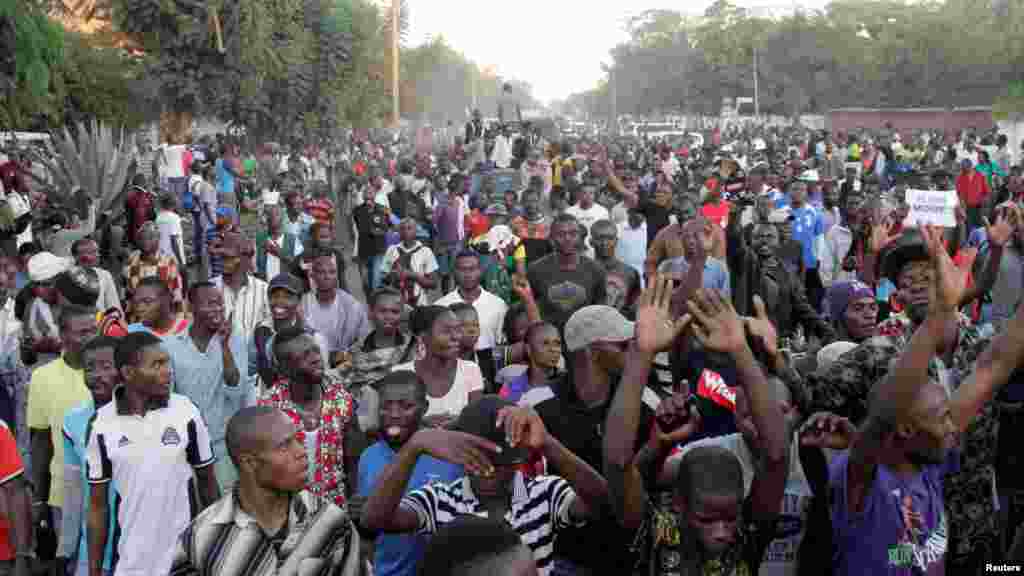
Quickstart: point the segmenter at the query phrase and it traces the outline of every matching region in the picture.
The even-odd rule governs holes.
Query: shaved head
[[[691,450],[684,455],[680,464],[675,486],[676,493],[691,502],[699,495],[737,495],[742,497],[744,490],[742,466],[734,453],[724,448],[716,446],[700,446]]]
[[[227,424],[226,437],[226,444],[229,456],[237,468],[240,454],[259,450],[261,442],[266,441],[266,435],[269,428],[268,423],[281,412],[276,408],[268,406],[250,406],[240,410],[231,417]]]

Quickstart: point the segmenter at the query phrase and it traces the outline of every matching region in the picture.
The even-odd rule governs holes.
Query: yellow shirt
[[[552,186],[558,186],[562,185],[562,171],[563,161],[560,156],[552,159],[552,167],[553,171],[552,178]]]
[[[51,479],[48,503],[54,507],[62,507],[63,501],[64,461],[63,422],[65,414],[72,409],[91,399],[91,395],[85,384],[83,371],[72,369],[61,357],[33,370],[29,389],[27,415],[27,423],[30,429],[49,429],[53,448],[53,458],[49,464]]]

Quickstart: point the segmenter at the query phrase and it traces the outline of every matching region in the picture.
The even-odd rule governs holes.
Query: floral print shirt
[[[346,478],[344,449],[346,432],[354,416],[355,406],[353,397],[345,388],[341,377],[336,370],[326,370],[322,381],[320,425],[318,432],[313,475],[307,486],[308,490],[316,495],[329,500],[341,507],[346,507]],[[286,378],[278,378],[260,394],[259,405],[272,406],[281,410],[290,417],[299,429],[298,439],[305,444],[307,431],[303,428],[302,411],[290,398],[290,381]]]

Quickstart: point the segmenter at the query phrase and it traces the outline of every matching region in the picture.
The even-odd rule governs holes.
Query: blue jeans
[[[363,267],[363,279],[371,293],[381,286],[383,279],[382,263],[383,259],[383,255],[374,255],[366,257],[360,257],[360,266]]]

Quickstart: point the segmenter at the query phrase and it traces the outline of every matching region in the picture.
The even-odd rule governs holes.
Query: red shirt
[[[707,203],[702,206],[701,211],[702,216],[723,228],[727,225],[729,213],[732,205],[726,201],[721,201],[717,204]]]
[[[126,200],[126,204],[133,212],[134,217],[133,224],[133,228],[130,232],[130,238],[137,243],[137,235],[141,227],[149,218],[153,209],[153,202],[151,196],[146,192],[137,188],[133,188]]]
[[[0,419],[0,484],[4,484],[23,475],[24,467],[18,451],[15,439],[5,422]],[[10,522],[6,516],[0,516],[0,561],[9,561],[14,559],[15,553],[10,538]]]
[[[966,207],[976,207],[981,204],[990,192],[986,177],[982,174],[973,170],[970,174],[962,173],[956,178],[956,189],[959,197]]]
[[[466,226],[470,232],[470,237],[473,238],[486,234],[490,229],[490,222],[486,215],[485,215],[478,210],[473,210],[466,219]]]

